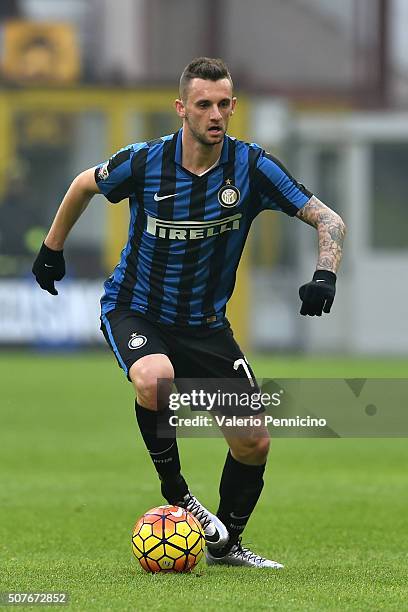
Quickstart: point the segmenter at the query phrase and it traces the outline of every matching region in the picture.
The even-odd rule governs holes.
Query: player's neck
[[[203,145],[194,138],[185,130],[183,130],[182,145],[182,166],[194,174],[201,175],[205,173],[214,166],[216,165],[221,155],[223,145],[223,141],[217,144],[210,146]]]

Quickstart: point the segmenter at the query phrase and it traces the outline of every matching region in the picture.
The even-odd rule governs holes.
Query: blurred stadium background
[[[253,351],[387,355],[408,355],[407,285],[404,281],[408,262],[406,180],[408,161],[408,3],[404,0],[251,0],[85,0],[1,0],[0,7],[1,58],[0,133],[0,346],[79,348],[102,345],[98,321],[101,280],[110,274],[126,237],[127,205],[110,206],[101,196],[96,197],[72,233],[67,244],[68,273],[57,300],[39,290],[30,275],[32,261],[62,197],[76,173],[103,160],[123,145],[174,131],[179,125],[172,106],[179,74],[191,58],[200,55],[221,56],[228,62],[237,87],[240,106],[229,131],[237,137],[258,142],[282,159],[294,175],[343,216],[349,229],[334,312],[321,320],[306,320],[298,316],[297,287],[311,277],[316,258],[316,233],[299,222],[266,212],[255,222],[229,313],[242,344]]]

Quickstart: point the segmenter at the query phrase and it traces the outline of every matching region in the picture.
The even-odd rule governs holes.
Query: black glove
[[[312,281],[301,286],[299,290],[299,295],[302,303],[300,315],[321,316],[322,312],[329,313],[335,296],[336,274],[330,271],[324,270],[315,270]]]
[[[58,295],[58,292],[55,288],[54,281],[59,281],[65,276],[65,263],[63,254],[63,250],[56,251],[49,248],[43,243],[32,268],[32,271],[40,287],[53,295]]]

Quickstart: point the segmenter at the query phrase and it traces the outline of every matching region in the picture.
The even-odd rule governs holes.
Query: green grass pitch
[[[263,496],[246,530],[245,541],[256,551],[286,564],[283,571],[206,567],[203,561],[191,575],[148,575],[142,571],[130,553],[130,531],[135,521],[146,509],[164,502],[159,493],[158,482],[135,426],[132,392],[110,354],[59,356],[0,354],[1,403],[0,487],[0,591],[70,592],[70,610],[95,610],[212,611],[219,610],[403,610],[408,602],[407,446],[407,439],[277,439],[272,445]],[[407,377],[408,365],[405,360],[367,360],[259,357],[252,360],[257,376]],[[221,439],[180,440],[184,472],[195,494],[211,508],[216,509],[218,482],[227,447]]]

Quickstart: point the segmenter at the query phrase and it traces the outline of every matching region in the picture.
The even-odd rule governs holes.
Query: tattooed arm
[[[318,239],[319,251],[316,269],[323,270],[327,270],[336,273],[342,257],[342,249],[346,228],[344,223],[340,216],[324,204],[313,195],[301,210],[297,212],[296,216],[306,223],[316,228],[318,233]]]

